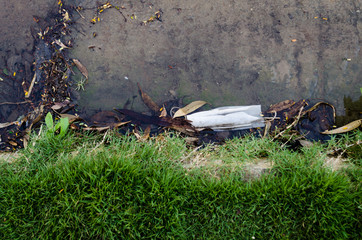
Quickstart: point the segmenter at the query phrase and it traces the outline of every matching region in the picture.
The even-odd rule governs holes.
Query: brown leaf
[[[166,117],[167,116],[167,112],[164,105],[163,104],[162,110],[159,116],[160,117]]]
[[[344,133],[352,130],[357,128],[362,125],[362,119],[361,119],[354,121],[348,124],[336,129],[330,130],[328,130],[321,133],[323,134],[335,134]]]
[[[88,72],[85,66],[83,64],[82,65],[80,61],[76,59],[72,59],[74,63],[78,69],[86,78],[88,81]]]
[[[135,132],[135,134],[137,138],[140,142],[145,142],[148,138],[149,140],[151,127],[150,124],[144,131],[142,136],[138,133]]]
[[[208,102],[202,101],[194,101],[186,106],[177,110],[173,117],[173,118],[180,117],[184,116],[196,110],[206,104]]]
[[[82,118],[78,117],[80,116],[69,114],[59,114],[61,118],[68,118],[69,122],[70,123],[71,123],[78,120],[82,120]]]
[[[277,112],[290,108],[293,104],[294,106],[295,102],[291,100],[287,100],[283,101],[279,103],[275,104],[271,106],[270,107],[267,111],[267,113]]]
[[[51,109],[56,111],[60,110],[60,109],[65,107],[69,105],[70,103],[70,101],[68,100],[66,100],[62,102],[54,102],[54,104],[51,108]]]
[[[121,126],[129,123],[131,121],[129,121],[125,122],[113,123],[107,126],[103,127],[87,127],[82,129],[84,130],[91,131],[95,130],[100,132],[106,130],[113,128],[117,128]]]
[[[13,146],[17,146],[18,144],[14,141],[10,140],[8,143]]]
[[[141,88],[139,83],[137,83],[141,97],[146,106],[151,110],[156,113],[160,110],[160,108],[147,94],[143,92]]]

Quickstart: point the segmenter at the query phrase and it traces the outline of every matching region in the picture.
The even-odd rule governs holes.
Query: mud
[[[338,114],[343,114],[345,96],[356,102],[361,95],[362,80],[361,59],[361,2],[356,0],[315,1],[311,0],[238,1],[228,0],[218,2],[203,0],[195,1],[187,0],[176,2],[163,0],[151,1],[110,1],[113,5],[121,7],[122,15],[115,9],[107,9],[99,16],[101,21],[93,25],[90,21],[95,15],[96,1],[90,0],[67,1],[85,8],[81,13],[84,19],[80,16],[73,16],[77,20],[72,33],[75,45],[70,53],[72,57],[79,59],[87,68],[89,73],[89,81],[84,91],[77,91],[79,106],[91,113],[99,109],[121,108],[131,100],[130,108],[137,111],[147,111],[138,95],[137,81],[158,104],[175,97],[187,96],[184,101],[203,100],[208,101],[213,106],[261,104],[265,109],[271,104],[288,99],[323,99],[336,106]],[[5,20],[1,26],[0,53],[0,67],[6,66],[12,71],[16,71],[16,65],[32,65],[31,52],[33,48],[33,40],[30,33],[30,26],[34,25],[33,14],[44,18],[49,11],[56,8],[56,1],[25,0],[11,1],[0,0],[2,4],[0,12]],[[0,101],[15,101],[22,93],[10,78],[0,82]],[[162,9],[162,20],[144,23]],[[3,114],[11,114],[12,108],[8,105],[6,110],[2,109]],[[30,81],[28,74],[15,76]],[[81,74],[74,76],[75,81],[80,80]],[[9,94],[9,88],[14,91]]]

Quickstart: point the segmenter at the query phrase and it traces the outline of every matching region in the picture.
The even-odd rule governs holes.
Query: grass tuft
[[[333,140],[326,144],[316,144],[299,152],[293,152],[268,139],[256,139],[252,137],[231,140],[221,146],[210,146],[197,150],[190,148],[182,138],[166,134],[142,142],[133,137],[121,137],[111,131],[105,136],[89,136],[81,138],[69,133],[61,139],[50,139],[44,134],[33,136],[28,149],[24,150],[20,159],[11,163],[0,163],[0,239],[51,239],[55,238],[80,239],[178,238],[241,239],[361,239],[361,168],[356,159],[346,162],[346,167],[336,171],[324,166],[328,151],[345,146],[350,140]],[[253,164],[261,159],[270,162],[270,170],[259,177],[246,180],[244,168]]]

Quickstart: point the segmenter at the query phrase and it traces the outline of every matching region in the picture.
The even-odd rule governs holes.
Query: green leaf
[[[68,117],[64,118],[61,118],[59,122],[60,124],[60,132],[59,136],[61,137],[65,136],[65,135],[67,132],[69,125],[69,121]]]
[[[54,125],[52,116],[50,112],[48,112],[45,119],[45,122],[48,130],[53,130]]]
[[[362,88],[360,88],[361,93],[362,95]]]
[[[9,76],[9,73],[7,69],[5,68],[4,67],[3,72],[4,74],[8,76]]]

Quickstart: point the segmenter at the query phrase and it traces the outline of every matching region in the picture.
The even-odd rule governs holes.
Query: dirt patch
[[[0,152],[0,162],[6,162],[11,163],[16,160],[19,156],[19,154],[15,152],[11,153],[8,153]]]
[[[345,162],[347,161],[341,157],[327,157],[325,160],[325,166],[331,168],[333,171],[337,171],[343,169],[341,168],[345,168],[349,165]]]

